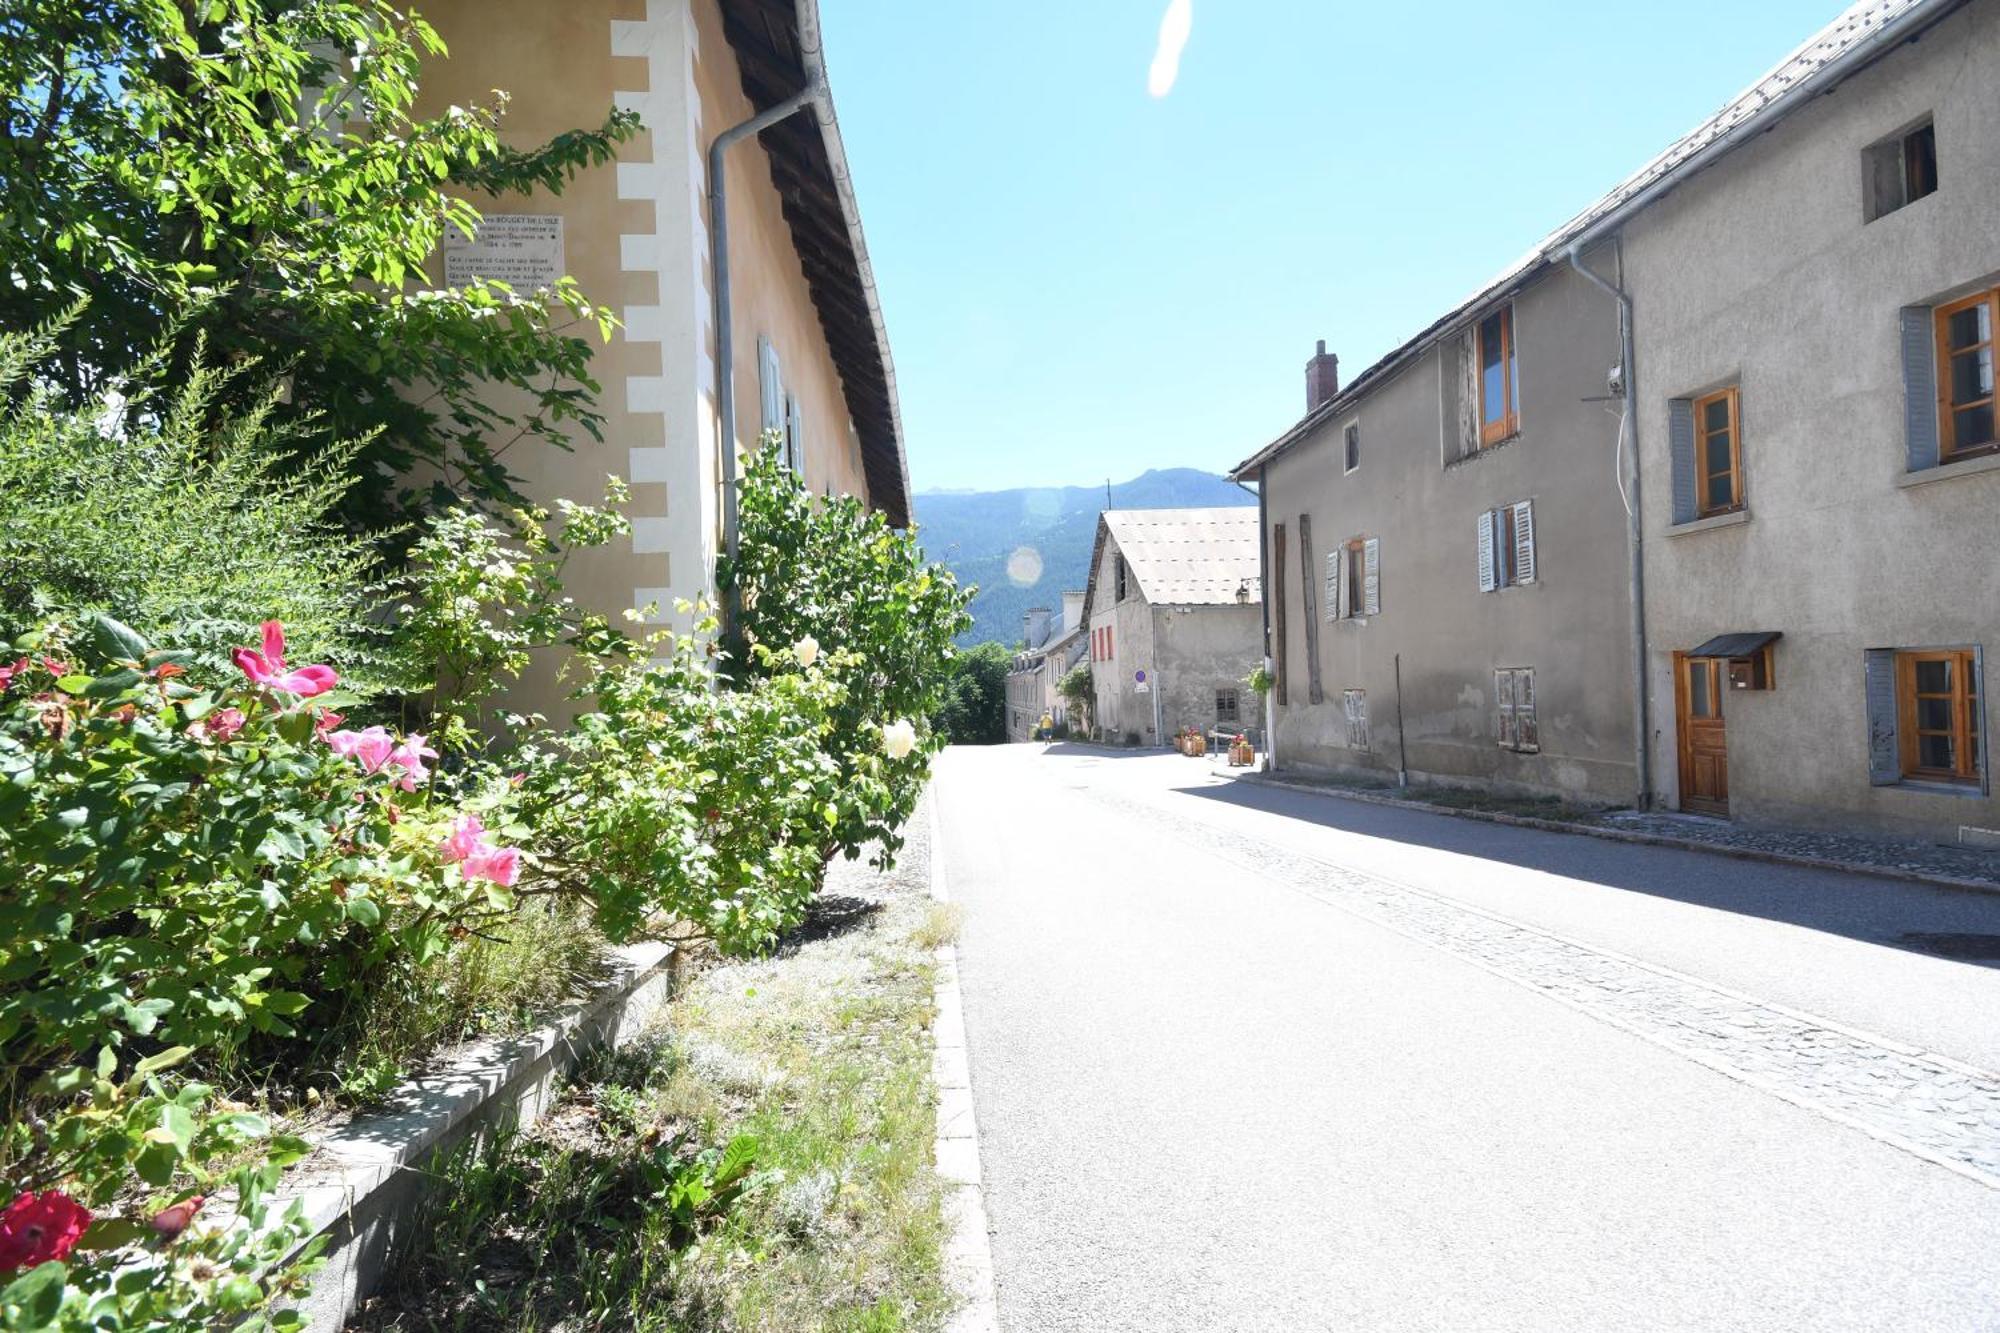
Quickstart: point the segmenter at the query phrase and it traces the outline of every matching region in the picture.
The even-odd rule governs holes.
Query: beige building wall
[[[715,135],[755,113],[742,89],[717,0],[431,0],[423,9],[450,49],[425,70],[420,113],[435,114],[452,105],[490,104],[497,88],[511,94],[501,134],[509,145],[531,147],[567,130],[597,127],[615,106],[638,112],[646,128],[620,148],[616,162],[585,171],[562,192],[474,201],[493,213],[555,213],[564,219],[565,266],[591,301],[611,308],[623,323],[605,346],[594,328],[577,331],[592,341],[604,440],[572,429],[572,453],[524,440],[504,457],[537,501],[600,499],[607,474],[632,483],[632,539],[579,557],[570,566],[568,591],[584,606],[610,614],[654,603],[662,623],[684,628],[689,618],[673,612],[675,600],[711,596],[720,537],[720,448],[706,170],[706,148]],[[736,144],[728,161],[738,444],[754,448],[761,424],[759,338],[776,348],[786,392],[798,398],[805,442],[804,479],[814,492],[866,495],[859,445],[761,142]],[[543,663],[522,692],[525,706],[553,710],[565,692]]]
[[[2000,27],[2000,8],[1970,5],[1678,188],[1624,229],[1627,282],[1635,298],[1653,755],[1656,787],[1668,805],[1679,801],[1673,656],[1725,631],[1775,631],[1775,689],[1724,696],[1730,810],[1733,817],[1954,838],[1960,825],[2000,828],[2000,797],[1979,788],[1871,784],[1863,654],[1868,648],[1983,647],[1985,732],[2000,724],[2000,458],[1989,457],[1913,476],[1908,470],[1898,311],[2000,283]],[[1667,402],[1730,384],[1740,387],[1744,515],[1674,527]],[[1934,118],[1939,190],[1873,222],[1864,221],[1862,150],[1928,114]]]

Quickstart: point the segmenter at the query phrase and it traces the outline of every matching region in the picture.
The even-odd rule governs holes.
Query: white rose
[[[883,742],[885,751],[891,760],[899,760],[909,755],[916,744],[916,732],[911,722],[900,719],[883,727]]]
[[[819,656],[820,646],[813,636],[807,635],[799,640],[794,646],[794,655],[801,669],[810,668]]]

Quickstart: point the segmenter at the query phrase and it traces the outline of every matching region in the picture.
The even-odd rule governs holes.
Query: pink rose
[[[49,1190],[38,1195],[32,1192],[20,1194],[0,1216],[0,1275],[65,1258],[78,1242],[93,1217],[88,1210],[59,1190]]]
[[[486,845],[484,827],[478,816],[464,814],[453,821],[451,832],[442,844],[442,854],[447,862],[456,863],[465,861]]]
[[[10,686],[15,676],[26,673],[30,668],[29,658],[23,657],[10,664],[0,666],[0,690],[5,690]]]
[[[313,665],[292,669],[284,661],[285,642],[281,623],[274,619],[262,623],[262,652],[242,647],[232,650],[232,659],[252,683],[305,698],[322,694],[332,689],[339,678],[332,669],[323,665]]]
[[[424,736],[418,733],[412,733],[389,755],[388,762],[405,770],[398,784],[405,792],[415,792],[420,784],[427,780],[428,772],[423,760],[438,758],[437,752],[429,747]]]
[[[242,711],[234,707],[229,707],[218,711],[206,719],[206,734],[219,743],[226,743],[245,726],[246,718]]]
[[[514,847],[497,847],[489,843],[482,843],[463,861],[462,872],[468,880],[486,880],[508,888],[517,882],[519,871],[519,850]]]
[[[396,742],[382,726],[371,726],[360,731],[342,730],[328,732],[324,739],[335,754],[359,760],[365,772],[372,774],[380,770],[390,759],[396,749]]]

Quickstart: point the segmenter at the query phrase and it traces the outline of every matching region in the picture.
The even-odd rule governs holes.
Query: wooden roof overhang
[[[910,526],[910,488],[893,364],[829,97],[816,114],[811,108],[782,120],[759,134],[830,353],[841,378],[846,405],[859,437],[870,502],[896,527]],[[736,57],[743,92],[760,112],[802,91],[808,82],[799,23],[799,0],[721,0],[724,33]]]

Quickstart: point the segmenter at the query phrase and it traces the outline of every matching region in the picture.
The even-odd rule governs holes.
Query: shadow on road
[[[1616,842],[1583,835],[1519,828],[1248,784],[1173,787],[1175,792],[1364,836],[1506,863],[1514,866],[1743,915],[1759,917],[1961,963],[2000,968],[2000,895],[1942,888],[1863,875],[1757,862],[1711,853]]]

